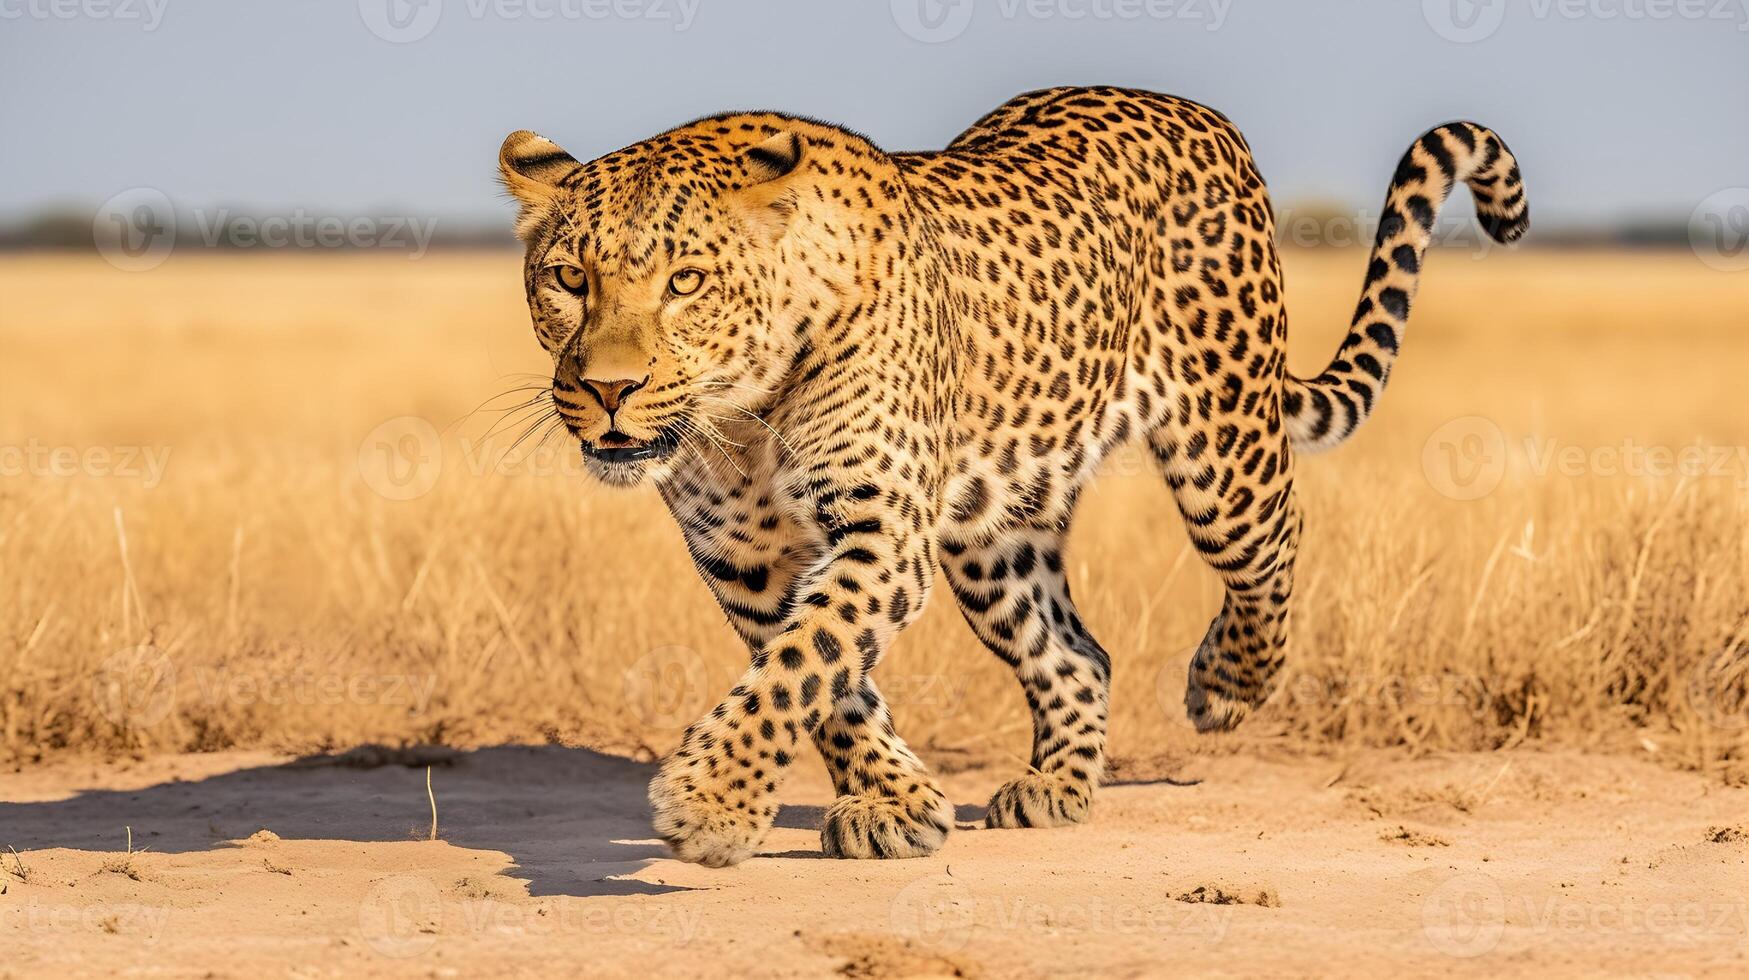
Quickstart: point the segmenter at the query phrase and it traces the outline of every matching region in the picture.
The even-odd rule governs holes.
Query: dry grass
[[[8,846],[7,851],[13,860],[13,865],[5,869],[12,877],[23,883],[28,883],[32,880],[33,874],[31,868],[25,864],[15,848]],[[0,864],[4,863],[3,858],[0,858]]]
[[[144,881],[144,873],[135,860],[138,853],[133,849],[131,827],[127,827],[126,851],[104,859],[97,873],[119,875],[134,881]]]
[[[651,492],[619,493],[585,483],[563,445],[496,463],[509,438],[478,446],[497,416],[473,407],[546,367],[526,325],[516,256],[176,258],[151,273],[121,274],[94,258],[8,258],[0,262],[0,445],[39,453],[0,479],[0,755],[23,761],[66,751],[133,752],[263,746],[303,751],[360,744],[558,739],[647,754],[661,751],[729,686],[745,659]],[[1675,764],[1742,779],[1749,753],[1744,684],[1749,668],[1749,466],[1741,455],[1702,475],[1613,475],[1603,456],[1538,471],[1546,440],[1577,449],[1749,445],[1741,375],[1749,359],[1749,285],[1681,256],[1447,255],[1437,254],[1383,411],[1350,446],[1301,467],[1308,531],[1297,596],[1291,676],[1240,738],[1437,750],[1547,740],[1650,752]],[[1087,496],[1069,560],[1081,606],[1117,662],[1113,752],[1134,757],[1220,749],[1233,739],[1196,737],[1182,722],[1183,661],[1219,605],[1216,582],[1189,551],[1170,500],[1151,471],[1126,458]],[[945,590],[878,672],[911,739],[944,764],[962,753],[1024,757],[1030,729],[1017,688],[960,623]],[[1333,351],[1363,272],[1359,255],[1289,254],[1294,367],[1308,373]],[[417,415],[445,428],[440,475],[429,494],[402,502],[373,493],[359,465],[360,446],[378,424]],[[60,476],[39,455],[53,447],[143,447],[167,458],[160,480],[117,456]],[[1476,500],[1453,499],[1444,452],[1469,466],[1476,450],[1510,462],[1497,489]]]

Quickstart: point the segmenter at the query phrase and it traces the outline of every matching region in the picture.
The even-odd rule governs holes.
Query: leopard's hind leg
[[[1284,432],[1269,437],[1261,426],[1244,436],[1239,426],[1221,418],[1203,424],[1221,434],[1211,440],[1199,429],[1184,436],[1169,423],[1150,433],[1149,444],[1173,491],[1193,545],[1226,586],[1224,602],[1191,661],[1185,698],[1187,714],[1200,731],[1232,729],[1270,696],[1283,663],[1287,621],[1301,522],[1293,488],[1292,453]]]
[[[941,565],[968,623],[987,647],[1015,670],[1031,710],[1034,733],[1029,772],[999,788],[990,800],[986,823],[992,827],[1049,826],[1082,822],[1089,813],[1093,794],[1103,774],[1110,678],[1110,658],[1086,629],[1070,597],[1062,560],[1067,529],[1053,525],[1021,527],[1002,531],[987,545],[943,540]]]

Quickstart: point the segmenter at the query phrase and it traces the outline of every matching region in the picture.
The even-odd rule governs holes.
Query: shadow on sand
[[[217,848],[265,828],[284,838],[382,842],[426,839],[430,821],[423,757],[415,767],[394,760],[396,753],[379,751],[334,757],[313,756],[282,765],[248,768],[197,780],[168,782],[134,791],[89,790],[52,802],[0,803],[0,837],[19,849],[57,848],[118,851],[122,825],[132,826],[134,845],[164,854]],[[530,895],[586,896],[663,893],[682,889],[624,878],[667,851],[652,835],[645,790],[655,767],[579,748],[504,746],[469,751],[432,753],[441,838],[458,847],[504,851],[516,863],[505,873],[529,880]]]
[[[369,746],[336,756],[316,755],[277,765],[245,768],[195,780],[176,780],[131,790],[85,789],[64,800],[0,804],[0,845],[26,850],[53,848],[120,851],[124,826],[131,827],[135,846],[161,853],[183,853],[223,847],[265,828],[283,838],[384,842],[425,840],[431,825],[424,766],[432,764],[442,840],[459,847],[505,852],[515,864],[505,873],[528,880],[529,895],[588,896],[665,893],[684,889],[630,878],[649,861],[667,856],[667,848],[653,838],[646,788],[656,766],[583,749],[554,746],[502,746],[463,751],[436,748],[397,750]],[[809,804],[785,804],[775,821],[777,828],[817,830],[826,808]],[[963,831],[983,826],[984,806],[956,806],[957,823]],[[817,849],[763,853],[784,858],[823,858]]]

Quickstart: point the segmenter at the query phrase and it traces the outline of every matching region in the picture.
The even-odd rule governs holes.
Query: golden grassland
[[[506,452],[518,431],[506,408],[547,368],[527,326],[516,255],[177,256],[150,273],[121,273],[94,257],[6,257],[0,269],[0,756],[18,763],[69,752],[132,753],[258,745],[300,752],[378,742],[562,741],[659,754],[727,688],[746,660],[651,491],[616,492],[587,482],[561,439]],[[1301,462],[1306,522],[1288,674],[1277,697],[1235,736],[1198,736],[1182,721],[1183,664],[1220,604],[1216,581],[1190,551],[1162,482],[1137,458],[1121,457],[1085,498],[1068,559],[1078,602],[1115,660],[1112,753],[1132,760],[1266,743],[1298,748],[1400,745],[1419,752],[1549,742],[1642,753],[1740,781],[1749,765],[1749,423],[1749,280],[1712,271],[1685,255],[1520,253],[1477,256],[1435,253],[1399,366],[1379,414],[1348,447]],[[1030,725],[1016,684],[971,636],[944,590],[877,672],[907,736],[932,761],[1026,755]],[[1311,374],[1335,349],[1360,283],[1359,254],[1289,252],[1292,366]]]

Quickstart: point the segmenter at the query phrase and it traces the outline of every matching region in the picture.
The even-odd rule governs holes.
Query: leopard
[[[1480,228],[1503,244],[1526,232],[1529,208],[1517,159],[1494,131],[1469,121],[1439,125],[1413,141],[1392,175],[1351,325],[1323,372],[1305,379],[1286,369],[1287,316],[1273,205],[1245,138],[1223,114],[1187,99],[1120,87],[1057,87],[1020,94],[985,115],[939,151],[886,152],[863,134],[806,116],[759,110],[706,116],[584,163],[533,131],[512,132],[499,149],[499,176],[516,206],[527,302],[536,337],[554,364],[549,397],[593,479],[612,487],[652,486],[672,515],[691,560],[749,653],[747,670],[657,766],[648,791],[654,830],[678,859],[723,868],[755,855],[776,819],[779,787],[813,744],[829,772],[836,799],[820,815],[821,852],[839,858],[916,858],[939,851],[958,818],[937,777],[901,737],[873,673],[943,581],[978,640],[1015,673],[1032,721],[1028,770],[995,789],[982,817],[987,828],[1053,828],[1086,822],[1105,770],[1112,663],[1072,600],[1064,553],[1078,497],[1107,459],[1127,445],[1158,465],[1196,552],[1224,587],[1221,607],[1189,660],[1183,707],[1198,731],[1228,731],[1267,702],[1281,677],[1303,514],[1293,488],[1296,459],[1344,442],[1375,411],[1398,354],[1440,210],[1458,182],[1469,186]]]

